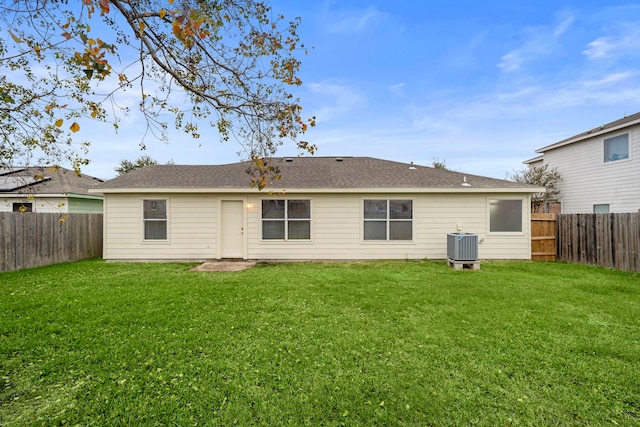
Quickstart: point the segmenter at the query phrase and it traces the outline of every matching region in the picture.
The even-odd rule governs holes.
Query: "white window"
[[[167,200],[144,200],[143,203],[144,240],[167,240]]]
[[[262,200],[262,238],[265,240],[310,240],[311,211],[310,206],[310,200]]]
[[[615,161],[629,158],[629,134],[624,134],[609,138],[604,140],[604,162],[611,162]]]
[[[608,204],[594,204],[593,207],[593,213],[598,214],[603,214],[610,213],[610,205]]]
[[[501,200],[490,200],[490,232],[522,232],[522,226],[523,200],[513,200],[503,199]]]
[[[384,200],[364,200],[364,240],[379,240],[384,241],[407,240],[412,240],[412,200]]]

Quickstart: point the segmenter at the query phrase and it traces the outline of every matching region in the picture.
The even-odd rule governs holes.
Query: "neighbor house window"
[[[311,211],[310,206],[310,200],[262,200],[262,238],[265,240],[310,240]]]
[[[629,134],[623,134],[615,137],[604,139],[604,162],[610,162],[629,158]]]
[[[364,200],[364,240],[392,241],[401,240],[412,240],[412,223],[413,217],[411,200]]]
[[[490,232],[522,232],[522,226],[523,200],[490,200]]]
[[[167,240],[167,200],[143,200],[144,240]]]
[[[33,210],[32,203],[13,203],[13,212],[32,212]]]
[[[610,205],[608,204],[594,204],[593,207],[593,213],[598,214],[603,214],[610,213]]]

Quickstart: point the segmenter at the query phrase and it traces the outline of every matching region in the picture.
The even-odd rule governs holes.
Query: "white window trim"
[[[603,202],[601,203],[592,203],[592,213],[595,213],[595,206],[600,205],[607,205],[609,209],[609,212],[604,214],[612,213],[612,203],[610,202]]]
[[[528,217],[529,207],[526,203],[527,200],[522,198],[516,198],[506,196],[508,197],[487,197],[486,207],[487,209],[487,234],[497,236],[521,236],[526,234]],[[516,200],[522,202],[521,213],[521,231],[491,231],[491,202],[497,200]]]
[[[381,196],[381,197],[362,197],[360,203],[361,218],[360,222],[361,234],[361,243],[365,244],[400,245],[411,245],[415,244],[415,237],[414,239],[415,231],[414,223],[415,217],[415,199],[410,197]],[[364,219],[364,202],[367,200],[386,200],[387,204],[387,217],[384,221],[386,222],[386,240],[366,240],[364,234],[364,225],[365,221],[382,221],[382,219]],[[411,201],[412,206],[411,219],[393,219],[389,218],[389,204],[391,200],[406,200]],[[389,229],[389,223],[393,221],[396,222],[402,222],[411,221],[411,240],[393,240],[389,239],[390,234]]]
[[[632,160],[632,136],[631,132],[623,132],[616,134],[607,136],[602,139],[601,148],[601,163],[606,166],[615,164],[619,164],[627,162]],[[624,135],[628,135],[627,143],[627,147],[628,157],[622,159],[606,161],[605,156],[605,141],[620,136]]]
[[[314,210],[314,200],[310,197],[292,197],[276,199],[270,198],[259,199],[258,205],[259,207],[258,217],[260,224],[259,231],[260,243],[270,244],[274,244],[286,242],[288,244],[308,244],[313,242],[314,232],[313,228]],[[285,201],[285,218],[270,218],[264,219],[262,216],[262,204],[264,200],[281,200]],[[307,219],[300,218],[288,219],[288,204],[287,202],[293,200],[308,200],[310,204],[309,212],[311,216]],[[288,239],[288,221],[309,221],[309,239]],[[284,239],[263,239],[263,227],[264,221],[283,221],[285,226],[284,231]]]
[[[170,230],[170,197],[148,197],[140,199],[140,203],[141,231],[141,240],[143,244],[150,244],[154,245],[161,244],[159,245],[169,244],[171,235]],[[144,218],[144,200],[164,200],[166,203],[166,218],[164,221],[166,221],[166,233],[167,235],[166,239],[145,239],[145,222],[150,220]],[[161,221],[163,220],[152,220],[150,221]]]

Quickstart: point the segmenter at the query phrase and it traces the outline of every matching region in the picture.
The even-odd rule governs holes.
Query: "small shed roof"
[[[278,168],[282,177],[270,184],[267,188],[275,191],[284,190],[334,191],[341,192],[352,190],[401,190],[405,189],[438,190],[502,190],[526,192],[538,192],[541,188],[508,181],[434,168],[367,157],[314,157],[274,158],[268,160],[268,164]],[[251,162],[250,161],[219,165],[150,165],[122,175],[97,186],[92,191],[108,192],[177,191],[258,191],[250,186],[251,176],[248,171],[251,167]]]

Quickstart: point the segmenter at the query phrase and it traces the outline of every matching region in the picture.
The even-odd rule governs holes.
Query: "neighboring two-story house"
[[[83,174],[79,175],[68,169],[62,168],[34,167],[16,167],[11,169],[0,169],[0,212],[35,212],[44,213],[48,212],[61,213],[102,213],[103,199],[102,194],[89,194],[88,189],[102,182],[102,180]]]
[[[547,165],[551,168],[556,168],[563,179],[558,185],[562,213],[611,213],[636,212],[640,210],[640,113],[636,113],[536,150],[541,155],[523,162],[531,166]]]

